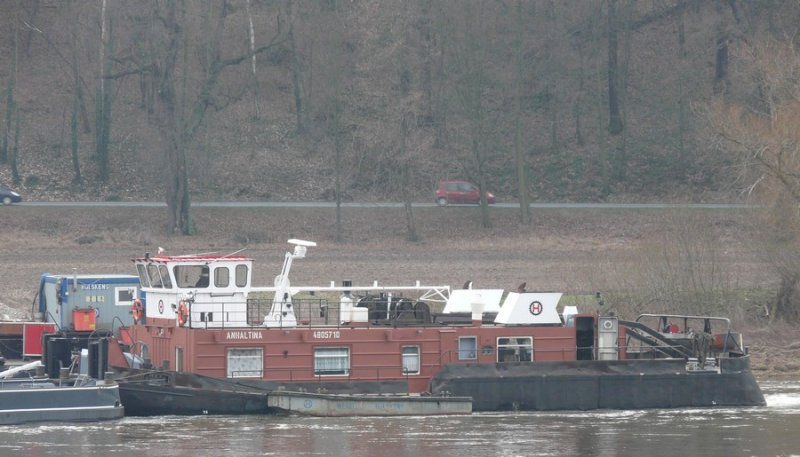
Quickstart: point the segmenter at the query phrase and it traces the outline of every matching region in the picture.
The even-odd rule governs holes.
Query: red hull
[[[428,389],[430,380],[446,363],[491,363],[507,361],[516,357],[511,351],[504,351],[502,343],[510,339],[532,342],[531,361],[571,361],[577,358],[576,331],[574,327],[508,327],[491,325],[390,327],[386,326],[270,328],[249,327],[245,328],[203,329],[180,327],[170,320],[152,321],[147,325],[135,325],[130,330],[132,341],[136,341],[141,353],[155,367],[196,373],[220,378],[239,377],[281,382],[340,381],[407,381],[410,392],[423,392]],[[326,374],[319,369],[319,349],[345,350],[339,353],[347,355],[346,367],[338,373]],[[260,370],[238,373],[232,371],[236,350],[254,350],[249,353],[261,358]],[[418,372],[404,372],[404,348],[411,353],[411,365],[418,367]],[[464,338],[477,343],[473,349],[459,349],[459,341]],[[624,343],[624,331],[619,339]],[[258,360],[251,360],[257,368]]]

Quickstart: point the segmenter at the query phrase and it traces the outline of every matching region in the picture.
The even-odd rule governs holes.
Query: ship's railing
[[[568,346],[541,348],[534,347],[531,351],[531,359],[496,361],[494,363],[508,363],[550,361],[571,361],[578,360],[578,355],[582,350],[591,355],[590,360],[598,360],[599,355],[606,349],[612,349],[619,359],[628,358],[622,354],[635,355],[637,359],[658,359],[665,358],[662,352],[657,348],[635,345],[607,346]],[[438,358],[438,364],[451,363],[462,363],[466,364],[484,362],[486,355],[492,355],[497,360],[497,349],[493,347],[491,353],[485,353],[478,350],[480,354],[473,357],[462,355],[463,351],[455,350],[443,351]],[[676,344],[673,348],[685,348]]]
[[[379,325],[383,327],[387,325],[423,325],[431,323],[431,313],[426,303],[398,297],[390,301],[378,299],[368,307],[358,307],[354,304],[334,302],[323,298],[306,298],[293,301],[291,305],[295,316],[295,322],[287,321],[286,327],[341,327]],[[207,303],[197,300],[190,306],[188,325],[193,328],[237,328],[250,327],[255,328],[264,326],[264,317],[269,314],[273,306],[272,299],[251,299],[247,300],[246,309],[239,304]],[[283,327],[279,321],[277,327]]]
[[[724,326],[724,332],[731,332],[731,323],[729,318],[715,316],[695,315],[658,314],[641,314],[637,317],[636,322],[641,322],[647,320],[658,320],[659,326],[663,327],[670,323],[677,321],[683,324],[678,326],[681,331],[685,333],[704,331],[710,331],[713,323],[722,323]],[[699,325],[692,326],[692,322],[702,322],[702,327]]]
[[[640,314],[634,324],[641,327],[647,321],[648,332],[658,344],[653,345],[642,341],[634,342],[629,340],[630,353],[639,353],[651,351],[664,352],[664,350],[675,349],[676,355],[698,357],[705,358],[706,354],[713,353],[718,357],[727,353],[741,355],[746,353],[740,334],[732,332],[730,319],[723,317],[700,315],[650,314]],[[667,344],[667,342],[676,341],[681,343],[675,344]],[[629,333],[638,331],[634,328],[630,328]]]

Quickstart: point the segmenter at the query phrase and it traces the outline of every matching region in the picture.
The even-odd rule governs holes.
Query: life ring
[[[182,300],[179,305],[177,313],[177,318],[179,326],[183,327],[188,320],[189,314],[187,302]]]
[[[144,308],[142,303],[140,299],[134,299],[132,307],[132,314],[135,325],[141,322],[144,316]]]

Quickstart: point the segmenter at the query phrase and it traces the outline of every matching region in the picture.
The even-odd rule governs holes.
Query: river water
[[[381,418],[316,418],[293,416],[225,416],[126,418],[117,421],[76,425],[46,424],[0,427],[0,457],[81,456],[130,456],[157,457],[180,456],[309,456],[358,457],[362,456],[411,457],[562,456],[691,456],[718,457],[747,456],[800,456],[800,381],[761,383],[768,403],[766,407],[754,408],[565,412],[483,413],[464,416]]]

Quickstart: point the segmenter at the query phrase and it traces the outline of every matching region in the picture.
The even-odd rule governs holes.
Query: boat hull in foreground
[[[84,386],[60,386],[53,382],[42,382],[27,380],[12,379],[0,381],[0,425],[10,425],[35,422],[85,422],[118,419],[124,416],[124,411],[120,398],[119,387],[115,384],[100,384]]]

